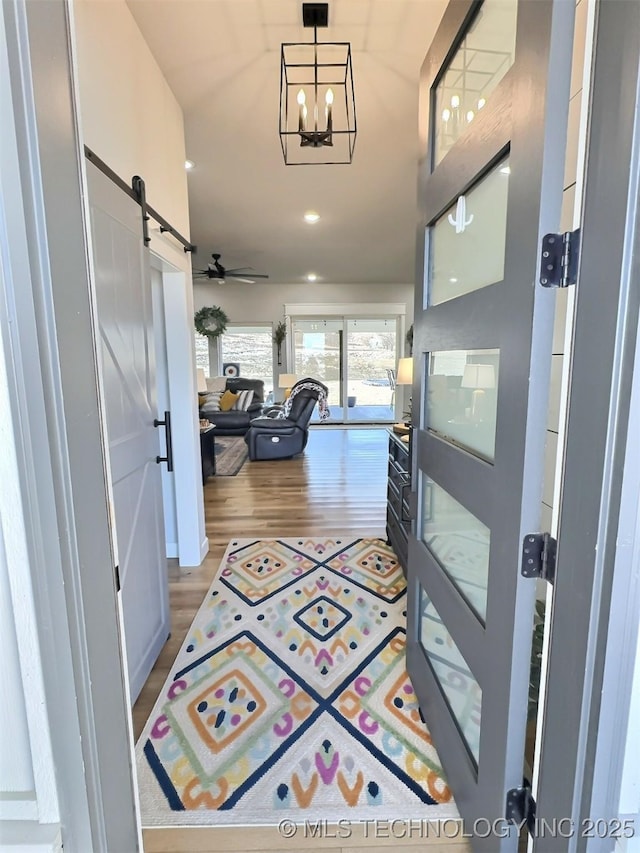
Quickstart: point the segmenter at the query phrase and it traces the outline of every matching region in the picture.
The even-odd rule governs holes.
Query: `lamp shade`
[[[197,368],[197,391],[202,393],[207,392],[208,388],[207,387],[206,376],[204,368]]]
[[[293,386],[297,380],[296,375],[294,374],[279,374],[279,378],[278,385],[279,388],[289,388]]]
[[[397,385],[413,385],[413,358],[409,357],[404,358],[400,358],[398,362],[398,366],[396,382]]]
[[[493,365],[483,364],[465,364],[461,387],[465,388],[482,389],[490,389],[495,388],[495,374]]]

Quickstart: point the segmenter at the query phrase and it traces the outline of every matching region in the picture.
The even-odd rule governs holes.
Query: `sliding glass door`
[[[294,373],[298,379],[309,377],[319,380],[329,388],[328,402],[331,413],[331,421],[343,421],[343,320],[320,319],[297,320],[293,322],[294,354]],[[318,420],[317,409],[312,419]]]
[[[330,422],[389,423],[395,420],[395,375],[397,364],[398,319],[394,317],[366,318],[318,318],[293,319],[294,372],[297,378],[309,376],[321,380],[329,389]],[[316,410],[313,421],[320,419]]]
[[[394,418],[395,383],[397,334],[397,322],[395,318],[355,319],[346,319],[346,387],[347,398],[346,419],[353,422],[392,422]]]

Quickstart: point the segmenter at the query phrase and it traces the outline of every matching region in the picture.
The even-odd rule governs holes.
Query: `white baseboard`
[[[56,824],[40,824],[34,821],[3,821],[0,831],[3,853],[62,853],[63,848],[60,825]]]
[[[201,543],[200,554],[200,562],[202,563],[209,552],[210,548],[208,537],[205,537]]]
[[[18,821],[29,822],[38,820],[38,805],[34,792],[7,793],[3,792],[0,796],[0,822],[5,821]],[[3,835],[0,831],[0,839]]]

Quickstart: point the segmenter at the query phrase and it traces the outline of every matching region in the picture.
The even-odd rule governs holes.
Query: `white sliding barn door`
[[[143,242],[140,207],[95,167],[87,163],[97,300],[102,382],[106,414],[111,480],[130,694],[133,703],[147,678],[170,631],[162,497],[161,471],[155,457],[164,454],[164,429],[154,427],[154,419],[158,417],[156,403],[155,358],[149,253]]]

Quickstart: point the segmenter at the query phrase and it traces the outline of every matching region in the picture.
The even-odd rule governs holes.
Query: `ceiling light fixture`
[[[357,130],[356,125],[353,73],[350,42],[318,42],[317,28],[328,26],[328,3],[302,3],[303,27],[314,29],[314,41],[305,43],[281,43],[281,68],[279,132],[285,165],[309,165],[348,164],[352,162]]]
[[[318,222],[320,218],[320,216],[317,212],[313,211],[307,211],[304,215],[304,220],[309,224],[314,224]]]
[[[187,170],[191,170],[194,168],[195,164],[194,162],[188,159],[186,159],[184,164],[184,168]]]
[[[317,280],[318,276],[314,273],[308,273],[306,277],[307,281],[312,282],[318,281]]]

